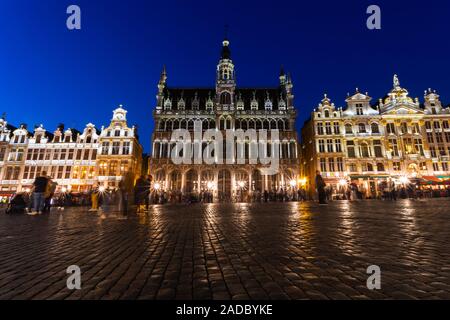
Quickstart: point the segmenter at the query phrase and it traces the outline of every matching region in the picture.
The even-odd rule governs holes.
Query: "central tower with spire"
[[[202,192],[213,193],[214,200],[227,201],[239,194],[242,201],[254,192],[260,195],[263,191],[273,191],[285,189],[297,181],[299,169],[297,143],[297,133],[295,129],[296,112],[294,108],[292,90],[293,86],[290,75],[282,69],[278,79],[275,74],[273,85],[258,87],[241,87],[237,85],[235,69],[230,48],[230,40],[225,32],[216,69],[215,85],[208,87],[172,87],[168,82],[168,72],[163,68],[158,84],[157,103],[154,113],[153,153],[150,163],[154,182],[159,184],[161,191],[198,195]],[[267,166],[262,163],[254,163],[254,157],[247,130],[279,130],[279,154],[281,158],[279,173],[272,177],[263,177]],[[180,129],[188,130],[194,141],[193,151],[196,155],[193,163],[174,164],[172,160],[173,155],[181,156],[176,140],[173,136],[174,131]],[[236,140],[232,149],[227,141],[217,142],[222,144],[222,158],[216,147],[216,138],[212,139],[202,134],[200,140],[195,140],[200,129],[204,131],[208,130],[221,131],[224,138],[228,132],[244,133],[246,142],[242,143]],[[214,154],[214,164],[196,160],[198,155],[205,155],[205,151]],[[262,156],[267,158],[274,154],[277,147],[274,143]],[[235,150],[235,154],[228,158],[230,150]],[[245,157],[238,161],[238,153]]]
[[[219,62],[217,66],[216,83],[216,88],[217,100],[220,106],[225,110],[234,110],[234,97],[236,85],[234,65],[231,59],[231,51],[229,45],[230,43],[226,36],[222,43],[222,47],[221,56]]]

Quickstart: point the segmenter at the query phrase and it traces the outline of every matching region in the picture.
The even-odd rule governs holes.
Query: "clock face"
[[[118,114],[117,117],[118,120],[123,120],[124,119],[124,115],[122,114]]]

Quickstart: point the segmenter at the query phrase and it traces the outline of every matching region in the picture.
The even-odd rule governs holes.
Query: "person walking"
[[[326,184],[323,178],[320,173],[320,171],[316,171],[316,173],[315,182],[318,194],[319,202],[320,205],[325,205],[327,204],[326,199],[326,192],[325,190]]]
[[[32,215],[41,214],[43,211],[45,203],[45,193],[47,188],[48,182],[47,174],[44,170],[39,177],[37,177],[34,182],[33,185],[34,190],[33,195],[34,210],[30,213],[27,214]]]
[[[99,208],[99,195],[100,191],[99,190],[99,186],[96,184],[95,183],[91,192],[91,208],[89,211],[93,212],[97,212]]]
[[[143,205],[145,203],[145,199],[147,195],[146,191],[146,181],[144,176],[140,176],[137,180],[134,189],[135,204],[137,207],[137,213],[140,213]]]

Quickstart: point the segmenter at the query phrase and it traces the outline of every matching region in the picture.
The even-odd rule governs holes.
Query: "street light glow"
[[[207,188],[209,189],[213,189],[214,185],[214,183],[210,181],[208,182],[207,183]]]
[[[297,184],[296,180],[292,180],[289,182],[291,187],[295,187]]]
[[[240,188],[244,188],[245,186],[245,182],[244,181],[240,181],[239,180],[238,185]]]
[[[406,184],[409,183],[409,179],[407,177],[403,176],[402,177],[401,176],[399,180],[402,184]]]
[[[341,186],[346,186],[347,184],[347,180],[345,179],[341,179],[340,178],[339,183]]]
[[[161,186],[159,183],[155,183],[154,185],[154,189],[157,190],[158,190],[162,187]]]

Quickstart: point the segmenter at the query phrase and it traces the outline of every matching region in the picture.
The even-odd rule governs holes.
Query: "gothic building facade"
[[[82,192],[90,190],[95,184],[106,187],[117,188],[118,183],[127,172],[131,172],[135,178],[141,174],[142,154],[142,149],[137,138],[135,128],[127,127],[126,111],[121,106],[114,111],[110,125],[99,130],[90,122],[81,132],[74,129],[65,129],[62,124],[54,132],[48,132],[43,125],[37,126],[31,133],[25,125],[21,125],[17,128],[9,125],[4,118],[0,120],[0,194],[9,195],[15,192],[28,191],[37,175],[44,171],[58,184],[58,191],[65,191]]]
[[[257,192],[285,190],[295,188],[299,170],[296,129],[295,124],[296,112],[294,106],[293,86],[290,76],[281,71],[278,86],[262,88],[242,88],[237,86],[235,69],[228,40],[224,40],[220,58],[216,71],[216,86],[209,88],[178,88],[170,87],[167,82],[167,74],[164,67],[158,86],[157,103],[154,113],[155,130],[152,136],[152,156],[150,160],[150,169],[154,185],[170,193],[187,194],[208,191],[213,193],[215,200],[225,200],[236,199],[237,195],[243,200]],[[172,132],[177,129],[187,129],[194,140],[195,124],[200,122],[202,131],[212,129],[222,132],[225,138],[227,131],[246,130],[279,130],[279,142],[268,147],[268,155],[277,147],[280,155],[280,167],[276,174],[267,174],[261,170],[265,165],[252,163],[247,158],[250,141],[245,141],[246,159],[244,164],[234,161],[227,163],[216,162],[209,164],[174,164],[170,156],[177,143],[172,137]],[[202,151],[210,145],[210,140],[201,138],[199,142]],[[237,145],[232,147],[238,149]]]
[[[366,197],[375,197],[381,192],[380,188],[387,179],[394,181],[398,185],[405,185],[408,181],[438,183],[450,179],[450,108],[443,106],[437,93],[429,89],[425,92],[423,105],[418,98],[412,99],[406,89],[401,87],[398,77],[394,75],[393,88],[386,96],[373,105],[369,96],[356,90],[356,94],[347,96],[345,108],[335,106],[326,95],[316,109],[312,112],[310,120],[306,122],[302,130],[302,147],[301,174],[308,183],[309,190],[312,195],[315,189],[314,178],[317,170],[321,172],[329,186],[333,188],[333,193],[338,194],[351,182],[357,184]]]

